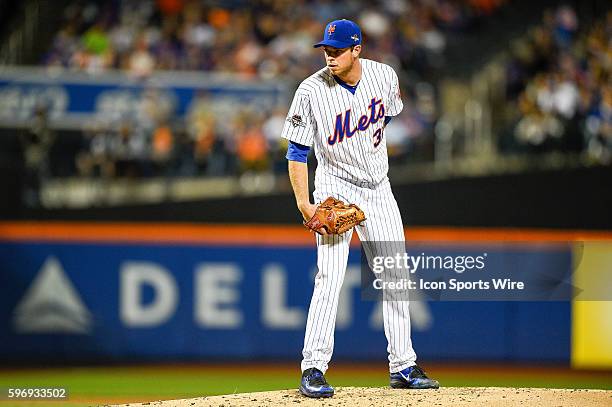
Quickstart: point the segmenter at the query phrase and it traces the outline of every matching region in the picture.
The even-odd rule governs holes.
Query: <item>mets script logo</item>
[[[369,107],[370,113],[362,115],[359,119],[356,127],[352,129],[351,122],[351,109],[346,110],[344,114],[341,113],[336,116],[335,129],[334,134],[328,137],[328,144],[332,146],[343,141],[345,137],[350,138],[358,132],[361,131],[365,131],[372,123],[372,125],[376,123],[385,116],[385,109],[381,99],[372,98]],[[374,147],[378,146],[382,140],[382,133],[383,129],[379,127],[373,135],[374,139]]]
[[[294,127],[305,127],[305,124],[300,115],[299,115],[296,114],[291,117],[289,117],[285,120],[287,121]]]
[[[336,25],[331,25],[329,26],[327,31],[328,35],[332,35],[335,31],[336,27]]]

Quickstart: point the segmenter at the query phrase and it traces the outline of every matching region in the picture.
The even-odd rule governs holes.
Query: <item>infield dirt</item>
[[[207,406],[225,407],[234,406],[315,406],[343,407],[382,406],[403,406],[412,405],[420,407],[439,406],[527,406],[536,405],[540,407],[577,406],[612,406],[612,391],[600,390],[570,389],[512,388],[488,387],[443,388],[436,390],[396,390],[385,388],[338,387],[334,397],[326,399],[309,399],[299,394],[297,390],[288,390],[235,394],[176,400],[155,401],[144,404],[128,404],[128,406],[194,407]]]

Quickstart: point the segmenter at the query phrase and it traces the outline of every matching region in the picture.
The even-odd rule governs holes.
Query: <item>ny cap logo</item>
[[[328,31],[328,35],[332,35],[333,32],[334,34],[336,27],[335,23],[334,25],[330,25],[328,28],[327,33]]]

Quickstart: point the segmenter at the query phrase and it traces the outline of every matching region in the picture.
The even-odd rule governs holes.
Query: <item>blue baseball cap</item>
[[[327,24],[324,33],[324,39],[320,42],[314,45],[315,48],[323,46],[330,46],[336,48],[345,48],[361,44],[362,38],[361,30],[357,24],[349,20],[343,19],[333,21]]]

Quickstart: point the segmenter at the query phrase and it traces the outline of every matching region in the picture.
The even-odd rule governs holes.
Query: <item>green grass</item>
[[[179,396],[192,396],[244,392],[291,387],[295,385],[296,378],[280,374],[258,374],[254,376],[246,369],[242,372],[229,373],[231,372],[162,371],[155,369],[150,372],[103,368],[99,369],[88,368],[13,372],[8,375],[0,374],[0,387],[67,387],[71,397],[82,396],[113,396],[117,397],[166,395],[170,397]]]
[[[162,399],[185,398],[201,396],[296,388],[299,381],[299,371],[297,367],[280,366],[276,368],[260,368],[256,365],[239,365],[235,368],[213,367],[165,367],[161,366],[74,368],[14,370],[0,370],[0,387],[64,387],[68,389],[72,406],[87,405],[88,400],[94,403]],[[595,388],[612,390],[612,375],[608,372],[596,373],[565,371],[546,374],[539,370],[520,369],[496,370],[497,374],[476,368],[456,369],[441,368],[431,370],[432,375],[446,387],[483,386],[570,388]],[[326,378],[335,386],[360,386],[375,387],[388,385],[388,376],[383,366],[378,369],[344,367],[336,370],[330,369]],[[36,406],[66,404],[55,402],[31,404]]]

